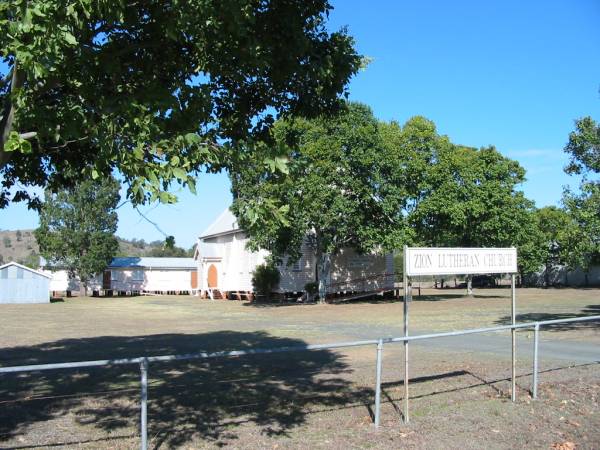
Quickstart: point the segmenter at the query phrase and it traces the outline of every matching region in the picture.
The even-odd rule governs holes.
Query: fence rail
[[[357,341],[272,348],[260,348],[244,350],[211,352],[203,352],[183,354],[114,359],[59,363],[0,367],[0,374],[28,372],[106,366],[139,364],[140,368],[141,393],[140,400],[140,424],[141,446],[142,450],[147,450],[147,413],[148,391],[148,372],[150,363],[213,358],[222,358],[265,354],[319,350],[328,350],[372,345],[376,345],[376,367],[374,423],[377,428],[380,424],[381,380],[384,344],[403,343],[407,346],[408,342],[465,335],[523,329],[534,329],[532,398],[537,399],[539,344],[539,333],[541,327],[555,324],[589,321],[600,321],[600,315],[593,316],[532,322],[438,333],[426,334],[412,336],[392,337]],[[405,400],[404,421],[408,419],[408,395]],[[513,402],[516,398],[513,388],[512,396]],[[406,387],[409,380],[404,380]]]

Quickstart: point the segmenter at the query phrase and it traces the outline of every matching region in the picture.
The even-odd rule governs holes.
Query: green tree
[[[328,32],[326,20],[331,7],[327,0],[253,1],[225,2],[218,0],[124,2],[115,0],[82,0],[75,2],[63,0],[7,0],[0,2],[0,67],[0,208],[10,201],[29,200],[31,206],[39,206],[39,199],[13,186],[39,186],[56,191],[86,179],[108,177],[117,169],[128,185],[128,197],[138,203],[149,200],[174,201],[174,195],[166,191],[173,180],[194,190],[194,175],[201,170],[221,170],[238,157],[232,144],[243,140],[259,141],[265,138],[275,115],[313,115],[336,109],[348,80],[362,64],[346,31]]]
[[[52,264],[66,268],[71,276],[79,278],[81,285],[81,294],[85,296],[89,280],[107,267],[118,250],[118,241],[114,235],[117,228],[117,218],[116,208],[119,201],[119,183],[112,178],[94,181],[90,180],[81,182],[73,188],[56,193],[46,192],[46,199],[40,211],[40,226],[34,233],[40,248],[41,255]]]
[[[167,236],[162,246],[154,248],[150,251],[149,255],[153,257],[187,257],[188,253],[185,249],[176,246],[174,236]]]
[[[416,232],[417,240],[421,245],[435,246],[482,247],[517,247],[519,256],[519,269],[522,279],[525,274],[539,269],[543,260],[543,250],[540,246],[541,237],[535,221],[533,204],[516,187],[524,181],[525,171],[517,162],[503,156],[493,147],[477,149],[452,144],[446,137],[437,136],[433,123],[427,124],[422,118],[413,119],[404,127],[406,143],[414,154],[412,172],[416,174],[415,199],[409,215],[409,220]],[[471,292],[469,276],[467,291]]]
[[[549,274],[552,267],[562,264],[566,264],[568,247],[573,231],[577,226],[572,217],[563,209],[553,206],[547,206],[535,211],[537,221],[537,225],[543,237],[543,247],[545,251],[544,265],[545,269],[544,284],[549,287],[550,284]]]
[[[590,117],[585,117],[575,122],[575,131],[570,133],[568,143],[563,150],[570,155],[570,161],[568,165],[565,169],[566,173],[577,174],[600,173],[600,125]]]
[[[600,260],[600,181],[597,177],[600,172],[600,125],[590,117],[586,117],[575,122],[575,131],[570,133],[568,143],[563,150],[571,156],[569,165],[565,169],[566,173],[582,175],[579,193],[566,188],[563,197],[564,206],[576,225],[569,234],[568,244],[565,253],[566,262],[571,268],[580,267],[584,270],[587,285],[590,266]]]
[[[580,192],[576,194],[566,189],[563,198],[563,202],[568,213],[574,223],[567,235],[563,257],[567,265],[573,269],[579,267],[583,269],[586,279],[586,286],[588,282],[588,276],[591,265],[600,261],[600,182],[583,182],[580,188]]]
[[[232,175],[234,198],[233,210],[240,219],[240,225],[248,233],[251,249],[265,248],[280,260],[287,256],[288,265],[299,258],[302,244],[307,240],[314,250],[316,259],[315,280],[318,284],[321,302],[325,299],[326,287],[330,274],[331,258],[344,247],[350,247],[361,253],[394,249],[406,242],[408,230],[402,213],[406,200],[404,173],[401,169],[402,159],[394,139],[401,129],[395,124],[380,124],[367,106],[351,102],[346,109],[333,117],[323,117],[311,120],[278,121],[274,129],[276,152],[283,147],[288,155],[287,174],[276,170],[265,177],[260,158],[245,170]],[[282,217],[250,215],[244,213],[246,208],[255,209],[274,198],[282,206],[278,211]]]

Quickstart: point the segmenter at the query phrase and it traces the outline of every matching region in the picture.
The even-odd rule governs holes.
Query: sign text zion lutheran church
[[[517,273],[517,253],[515,248],[409,248],[405,249],[405,269],[408,276],[431,275],[472,274]]]

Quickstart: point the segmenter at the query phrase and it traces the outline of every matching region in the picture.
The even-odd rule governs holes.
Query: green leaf
[[[23,154],[32,154],[32,147],[30,142],[20,137],[19,133],[15,131],[11,131],[8,139],[4,146],[4,150],[7,152],[19,152]]]
[[[146,174],[149,181],[151,185],[157,188],[159,187],[159,180],[156,174],[153,170],[148,170]]]
[[[195,195],[197,194],[196,184],[196,180],[192,177],[188,177],[187,185],[190,192]]]
[[[70,32],[66,31],[64,33],[63,31],[63,36],[66,42],[71,45],[75,46],[78,42],[76,38]]]
[[[286,157],[276,157],[274,163],[275,161],[275,167],[282,173],[287,175],[289,172],[288,161]]]
[[[172,171],[173,175],[178,179],[182,181],[187,181],[187,175],[186,171],[180,168],[176,167],[172,169]]]
[[[46,17],[46,15],[40,10],[38,4],[31,9],[31,12],[35,15],[39,17]]]
[[[174,195],[170,193],[165,191],[160,191],[162,192],[159,192],[158,196],[160,203],[166,204],[173,203],[175,199]]]

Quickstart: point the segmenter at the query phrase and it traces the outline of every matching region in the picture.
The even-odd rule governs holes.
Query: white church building
[[[215,298],[252,299],[252,276],[256,267],[264,262],[268,255],[267,251],[252,252],[245,247],[249,239],[240,228],[234,215],[228,208],[198,237],[195,255],[198,273],[198,284],[196,294],[203,297]],[[327,286],[328,295],[338,295],[382,292],[394,290],[394,263],[392,254],[373,254],[361,255],[349,248],[332,257],[330,280]],[[279,267],[281,278],[277,292],[284,294],[302,294],[306,283],[315,281],[315,259],[314,250],[305,243],[302,248],[302,256],[297,262],[290,266],[283,264]]]

